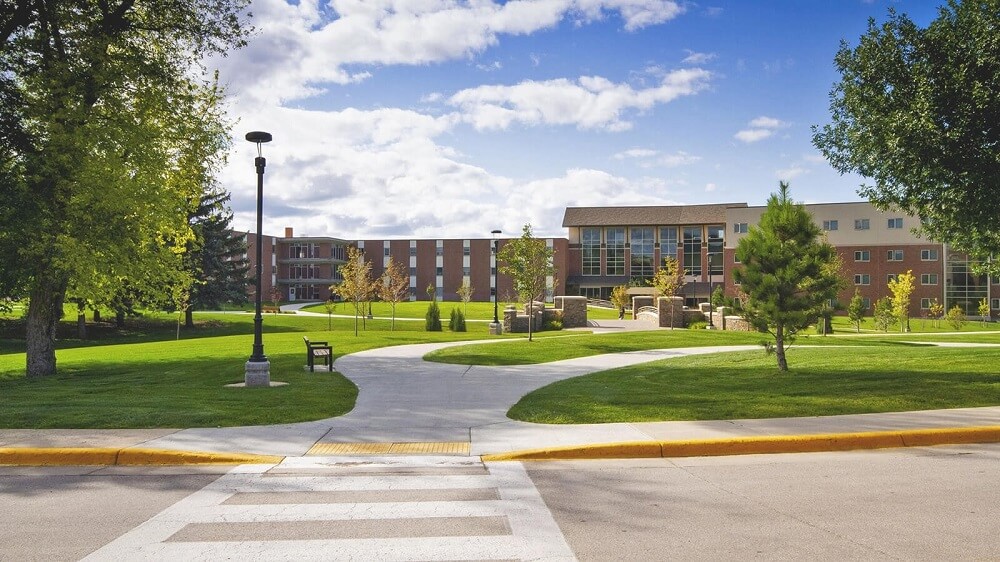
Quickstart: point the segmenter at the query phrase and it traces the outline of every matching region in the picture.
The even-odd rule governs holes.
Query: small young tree
[[[425,315],[425,330],[438,332],[442,331],[442,326],[440,318],[440,309],[436,299],[436,292],[434,287],[428,284],[427,292],[431,297],[431,302]]]
[[[630,301],[630,298],[628,294],[628,287],[625,285],[614,286],[611,292],[610,299],[611,304],[619,311],[619,319],[624,318],[624,312]]]
[[[966,321],[966,315],[964,310],[959,305],[955,305],[947,312],[947,322],[957,331],[961,330]]]
[[[454,332],[467,332],[465,317],[462,311],[457,308],[453,308],[451,313],[449,325],[449,329]]]
[[[474,292],[474,288],[467,280],[463,280],[462,285],[456,289],[456,293],[463,304],[463,316],[467,314],[467,304],[470,302]]]
[[[930,305],[929,311],[929,316],[933,319],[935,323],[935,327],[939,328],[941,319],[945,316],[945,311],[944,304],[940,302],[934,297]]]
[[[324,308],[328,315],[328,331],[332,331],[332,315],[336,308],[336,303],[332,297],[328,299],[324,302]]]
[[[860,295],[860,291],[857,288],[848,306],[848,318],[856,327],[856,332],[860,333],[860,326],[863,320],[865,309],[863,297]]]
[[[909,322],[909,315],[910,297],[913,291],[915,284],[915,278],[912,273],[912,269],[906,272],[898,275],[888,282],[888,288],[892,295],[892,307],[893,313],[900,325],[900,332],[910,331]]]
[[[983,297],[978,304],[978,313],[981,317],[982,325],[985,326],[989,319],[990,315],[990,307],[987,298]]]
[[[763,327],[774,336],[777,366],[780,371],[788,371],[785,346],[797,332],[810,324],[823,302],[835,297],[844,282],[836,269],[837,255],[835,248],[821,238],[821,231],[805,208],[791,199],[788,184],[781,181],[778,193],[772,194],[757,226],[751,227],[748,234],[739,240],[735,253],[742,265],[733,271],[733,277],[747,297],[744,314],[750,324]]]
[[[520,299],[527,302],[529,319],[528,326],[528,339],[532,342],[533,328],[533,302],[543,297],[546,287],[546,278],[555,275],[556,271],[552,261],[553,251],[542,239],[534,238],[530,224],[524,224],[521,237],[509,241],[500,249],[497,259],[501,263],[500,272],[511,277],[515,291]]]
[[[366,302],[370,297],[373,286],[371,275],[372,264],[364,259],[364,254],[357,248],[350,245],[347,249],[347,261],[338,267],[343,280],[341,283],[331,287],[331,291],[352,304],[355,314],[354,318],[355,336],[358,336],[358,317],[364,315]]]
[[[685,283],[683,272],[677,259],[672,256],[664,257],[664,263],[654,274],[652,282],[657,297],[671,297],[675,296]],[[669,324],[671,329],[673,329],[674,309],[674,302],[671,298],[670,305],[670,319]]]
[[[876,301],[873,312],[873,319],[876,328],[887,332],[889,328],[896,319],[896,315],[894,314],[892,300],[888,297],[882,297]]]
[[[392,320],[391,321],[391,331],[394,331],[395,311],[397,304],[407,298],[409,294],[409,278],[407,272],[401,263],[396,261],[390,256],[387,264],[379,282],[375,284],[376,293],[379,298],[384,301],[390,303]]]

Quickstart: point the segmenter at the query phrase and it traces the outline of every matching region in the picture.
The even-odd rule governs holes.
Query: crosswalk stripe
[[[85,558],[92,561],[135,559],[150,560],[385,560],[576,560],[561,532],[520,462],[483,463],[476,458],[422,457],[384,457],[376,461],[363,457],[320,457],[289,459],[277,466],[259,465],[238,467]],[[323,493],[335,503],[288,503],[285,498],[301,498]],[[351,501],[377,497],[386,493],[397,501]],[[468,474],[476,466],[484,472]],[[361,473],[346,477],[353,469]],[[447,536],[455,533],[473,536]]]

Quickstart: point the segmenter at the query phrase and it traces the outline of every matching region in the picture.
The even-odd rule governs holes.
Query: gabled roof
[[[735,207],[742,208],[748,207],[746,203],[723,203],[719,204],[667,206],[582,207],[568,207],[565,212],[562,227],[593,226],[670,225],[726,223],[726,209]]]

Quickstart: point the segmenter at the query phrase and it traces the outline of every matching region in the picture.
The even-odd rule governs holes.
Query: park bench
[[[325,341],[321,341],[311,342],[308,337],[302,337],[307,347],[307,364],[311,372],[314,372],[315,359],[320,358],[328,368],[328,371],[332,371],[333,356],[332,347]]]

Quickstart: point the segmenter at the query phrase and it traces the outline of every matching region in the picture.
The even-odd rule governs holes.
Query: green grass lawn
[[[801,348],[789,350],[789,372],[777,372],[774,358],[759,351],[732,353],[665,360],[592,374],[554,383],[526,395],[507,413],[512,419],[540,423],[590,423],[732,419],[811,416],[1000,405],[1000,374],[995,367],[1000,358],[1000,349],[985,348],[971,349],[912,347],[904,348],[866,347],[862,348]]]
[[[266,389],[233,389],[223,385],[243,381],[244,364],[252,348],[252,314],[198,314],[198,328],[181,330],[181,340],[175,340],[175,326],[168,319],[133,321],[122,335],[105,327],[91,327],[88,331],[93,340],[73,340],[72,322],[61,326],[57,354],[58,376],[32,381],[24,377],[24,340],[0,339],[0,396],[4,396],[0,414],[0,428],[91,428],[208,427],[298,422],[342,415],[352,409],[357,395],[357,388],[339,373],[305,373],[305,348],[301,336],[330,341],[337,356],[371,348],[432,341],[450,341],[487,337],[487,326],[470,324],[468,333],[424,333],[422,323],[397,323],[395,332],[388,331],[389,321],[367,321],[369,329],[354,336],[352,319],[333,319],[331,332],[327,330],[327,318],[267,314],[263,323],[265,352],[271,363],[271,380],[291,383],[285,387]],[[16,330],[6,322],[5,331]]]
[[[493,321],[493,302],[470,302],[466,305],[460,302],[448,301],[438,301],[444,318],[448,318],[452,309],[457,308],[463,311],[468,320]],[[430,301],[407,301],[396,304],[396,319],[423,319]],[[618,319],[618,312],[613,309],[594,307],[588,307],[588,319]],[[391,317],[392,312],[390,303],[380,302],[372,302],[372,316],[383,317]],[[354,309],[352,303],[343,302],[335,304],[332,314],[341,315],[354,315]],[[321,304],[306,306],[301,310],[318,313],[327,313],[325,305]],[[498,307],[498,315],[502,321],[503,308],[514,303],[499,302]]]

